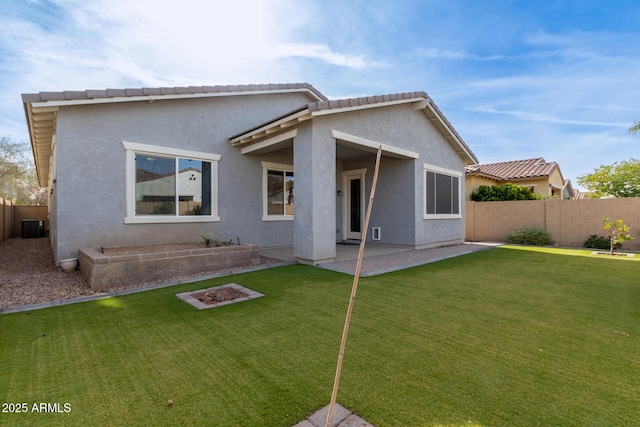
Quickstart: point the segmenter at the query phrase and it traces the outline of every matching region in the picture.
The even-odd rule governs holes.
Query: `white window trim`
[[[262,161],[261,164],[263,168],[263,183],[262,187],[263,203],[263,210],[262,221],[291,221],[294,219],[294,215],[268,215],[268,170],[273,170],[285,172],[294,172],[293,165]],[[295,173],[294,178],[295,180]]]
[[[462,219],[462,205],[463,201],[462,196],[462,179],[463,175],[462,172],[431,165],[424,163],[423,166],[423,219],[427,220],[436,219]],[[451,176],[459,178],[458,179],[459,214],[427,214],[427,171]]]
[[[126,141],[121,141],[126,153],[126,201],[127,214],[124,220],[124,224],[169,223],[189,223],[212,222],[219,222],[220,218],[218,214],[218,164],[222,155],[152,145]],[[198,160],[211,161],[211,215],[191,215],[181,216],[177,215],[173,216],[157,215],[135,215],[135,209],[136,203],[135,196],[136,172],[135,157],[136,153],[156,155],[166,155],[183,158]]]

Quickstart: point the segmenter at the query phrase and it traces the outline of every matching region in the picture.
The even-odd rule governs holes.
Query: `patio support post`
[[[336,222],[335,203],[335,197],[336,185],[335,181],[336,155],[335,141],[328,132],[322,132],[310,125],[300,127],[297,137],[294,140],[295,211],[294,216],[294,255],[299,262],[309,264],[315,264],[332,261],[335,257],[335,226]]]

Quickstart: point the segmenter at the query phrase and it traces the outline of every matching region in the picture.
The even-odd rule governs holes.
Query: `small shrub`
[[[598,236],[593,234],[584,242],[583,247],[587,248],[605,250],[610,250],[610,237]]]
[[[629,234],[630,227],[625,224],[623,220],[619,219],[612,222],[606,216],[602,218],[604,223],[603,228],[609,233],[610,237],[610,254],[613,255],[615,249],[623,244],[625,241],[634,239],[635,238]]]
[[[531,229],[525,228],[523,229],[519,228],[511,234],[507,236],[506,241],[509,244],[519,244],[528,245],[543,246],[548,245],[551,241],[551,237],[549,233],[544,230],[540,229]]]
[[[529,187],[521,186],[511,183],[505,183],[504,185],[496,186],[480,185],[478,189],[470,194],[470,200],[478,202],[497,201],[530,200],[539,200],[543,198],[540,195],[533,193]]]

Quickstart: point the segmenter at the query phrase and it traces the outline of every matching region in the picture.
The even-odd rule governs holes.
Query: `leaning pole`
[[[333,389],[325,426],[330,427],[338,391],[343,359],[351,316],[355,300],[366,239],[369,221],[375,193],[378,176],[380,160],[381,158],[382,146],[378,146],[375,168],[371,190],[359,249],[358,257],[351,295],[349,303],[342,336],[337,365]]]

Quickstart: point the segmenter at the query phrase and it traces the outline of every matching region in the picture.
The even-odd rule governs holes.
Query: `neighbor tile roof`
[[[89,100],[93,99],[130,97],[192,95],[201,94],[232,93],[258,91],[278,91],[287,90],[306,89],[314,93],[318,99],[327,100],[326,96],[321,93],[311,85],[307,83],[290,83],[286,84],[260,84],[238,85],[197,86],[181,87],[136,88],[120,89],[91,90],[77,91],[47,92],[42,92],[31,94],[22,94],[23,103],[28,103],[52,101]]]
[[[480,175],[502,180],[529,178],[550,176],[559,165],[555,162],[547,162],[542,158],[533,158],[529,159],[503,162],[498,163],[470,165],[465,168],[466,173],[472,175]]]

